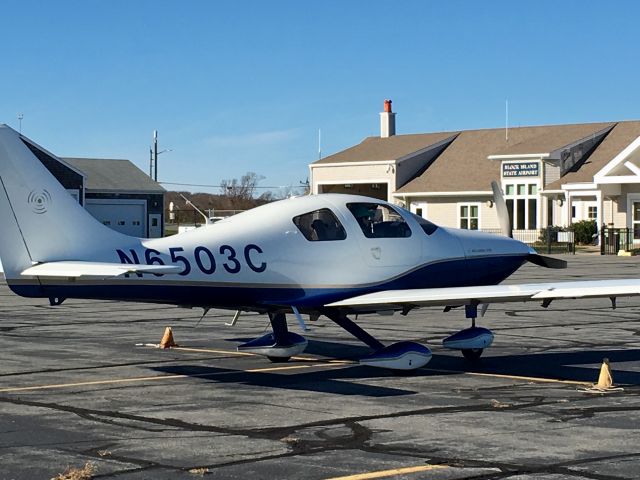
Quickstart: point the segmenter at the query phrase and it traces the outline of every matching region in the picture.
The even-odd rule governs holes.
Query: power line
[[[223,188],[228,186],[226,185],[222,185],[200,184],[180,183],[172,182],[157,182],[164,185],[186,186],[195,187],[218,188]],[[297,188],[290,186],[256,186],[252,188],[261,189],[270,189],[291,188]]]

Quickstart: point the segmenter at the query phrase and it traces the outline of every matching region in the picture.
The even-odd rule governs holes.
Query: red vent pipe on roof
[[[389,113],[393,112],[392,111],[392,100],[387,99],[385,100],[384,101],[384,112]]]

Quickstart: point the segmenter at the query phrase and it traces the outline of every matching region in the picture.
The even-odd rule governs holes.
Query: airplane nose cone
[[[460,231],[457,235],[462,245],[464,253],[466,258],[494,256],[504,256],[509,255],[526,257],[530,252],[530,247],[524,243],[511,238],[477,231]]]
[[[464,282],[469,285],[496,284],[502,281],[518,269],[526,260],[529,253],[529,248],[526,244],[508,237],[475,231],[456,231],[456,235],[462,247],[467,264],[467,277]]]

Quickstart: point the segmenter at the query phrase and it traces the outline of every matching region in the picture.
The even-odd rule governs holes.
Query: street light
[[[192,207],[196,211],[200,214],[202,215],[205,220],[205,224],[210,224],[209,217],[206,215],[199,209],[186,197],[181,193],[178,194],[185,200],[186,204]]]

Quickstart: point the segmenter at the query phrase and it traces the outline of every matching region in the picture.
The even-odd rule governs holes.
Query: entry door
[[[149,229],[149,238],[157,238],[161,237],[162,233],[161,222],[161,214],[149,214],[148,217],[149,223],[148,221]]]
[[[370,266],[379,267],[418,266],[422,251],[422,231],[412,231],[402,216],[392,209],[382,204],[370,203],[354,203],[346,204],[352,215],[349,223],[357,225],[354,234],[359,241],[366,263]]]
[[[633,201],[632,206],[632,223],[633,239],[634,243],[640,242],[640,201]]]

